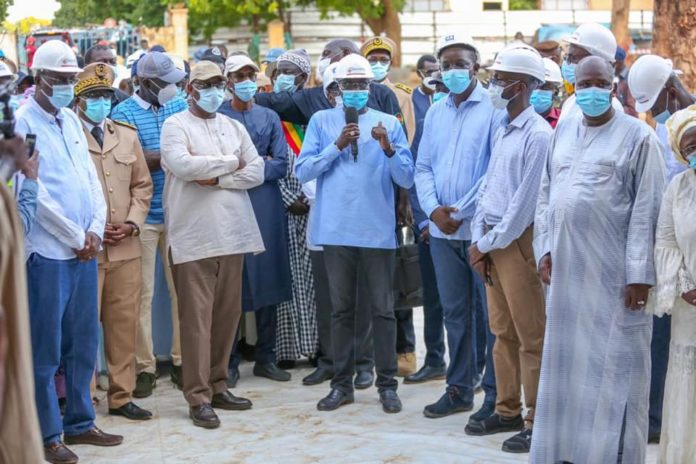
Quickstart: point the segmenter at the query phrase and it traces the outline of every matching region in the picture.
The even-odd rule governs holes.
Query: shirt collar
[[[507,125],[516,128],[523,128],[527,122],[533,118],[536,113],[533,106],[529,106],[513,120],[509,121]]]
[[[149,110],[150,109],[152,105],[143,99],[136,93],[134,93],[132,97],[135,101],[141,108],[145,110]]]
[[[86,129],[91,133],[91,132],[95,126],[95,125],[90,122],[86,121],[84,118],[80,117],[80,120]],[[96,125],[96,127],[100,127],[101,130],[104,131],[105,124],[106,120],[102,120],[99,124]]]
[[[482,85],[477,79],[476,81],[475,87],[471,94],[462,104],[466,104],[470,102],[475,103],[481,102],[483,98],[485,91]],[[454,95],[451,91],[447,99],[447,105],[452,107],[457,108],[454,102]]]
[[[30,98],[28,103],[36,110],[39,114],[50,122],[58,121],[62,125],[63,119],[64,121],[63,109],[59,109],[56,115],[54,115],[44,110],[38,103],[34,97]]]

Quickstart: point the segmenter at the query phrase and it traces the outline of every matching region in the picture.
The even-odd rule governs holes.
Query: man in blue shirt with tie
[[[324,246],[324,256],[327,272],[332,280],[330,295],[333,308],[332,323],[334,374],[329,395],[317,404],[319,410],[328,411],[353,402],[354,348],[356,311],[370,311],[373,321],[373,338],[378,387],[383,410],[388,413],[399,413],[402,406],[396,391],[396,332],[392,288],[395,259],[396,239],[395,184],[408,190],[413,184],[414,168],[406,137],[399,121],[395,117],[366,107],[373,73],[366,59],[358,55],[349,55],[341,60],[335,75],[342,93],[344,106],[318,112],[311,119],[295,170],[299,181],[305,183],[317,178],[315,217],[310,227],[317,244]],[[356,306],[356,294],[365,295],[365,304]],[[356,113],[357,122],[346,122],[349,111]]]
[[[443,310],[450,357],[450,364],[447,371],[447,391],[436,403],[426,406],[424,413],[425,417],[436,418],[473,409],[474,378],[476,374],[475,337],[475,316],[477,305],[484,304],[482,283],[468,262],[467,250],[471,240],[471,226],[479,187],[488,166],[492,138],[505,113],[495,110],[490,101],[487,92],[475,77],[479,67],[480,56],[471,38],[461,34],[447,34],[438,41],[438,52],[443,80],[451,92],[448,96],[432,105],[426,116],[422,137],[427,143],[420,143],[415,178],[420,206],[430,221],[430,246]]]

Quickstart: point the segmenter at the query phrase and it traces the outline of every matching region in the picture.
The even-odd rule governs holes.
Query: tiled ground
[[[73,447],[84,463],[180,464],[276,463],[301,464],[320,463],[341,464],[345,463],[386,464],[424,463],[495,464],[527,462],[528,455],[515,456],[501,452],[500,447],[506,436],[468,437],[463,432],[468,413],[441,419],[427,419],[422,414],[422,407],[438,398],[445,386],[442,381],[419,385],[402,385],[399,390],[404,406],[403,413],[390,416],[382,412],[375,387],[356,393],[356,403],[329,413],[317,411],[315,407],[317,401],[328,392],[328,384],[312,387],[301,386],[301,378],[311,371],[308,367],[292,370],[292,382],[283,384],[253,377],[250,364],[243,364],[242,377],[234,393],[251,399],[254,403],[253,410],[241,412],[219,411],[223,426],[212,431],[194,427],[187,418],[187,406],[180,392],[173,388],[168,378],[162,378],[154,396],[137,403],[153,411],[156,419],[142,423],[135,423],[106,415],[106,406],[103,400],[98,411],[98,425],[106,431],[125,435],[125,443],[118,448]],[[416,334],[422,334],[421,310],[416,310]],[[656,463],[657,446],[649,447],[649,463]],[[423,359],[424,349],[419,335],[419,361]],[[483,395],[477,395],[477,408]]]

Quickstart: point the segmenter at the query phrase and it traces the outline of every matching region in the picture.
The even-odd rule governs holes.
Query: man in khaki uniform
[[[100,316],[104,331],[104,342],[109,381],[108,403],[110,415],[120,415],[132,420],[148,420],[152,414],[132,403],[132,392],[135,387],[135,359],[137,324],[140,304],[141,282],[141,250],[138,238],[140,230],[149,209],[153,188],[146,162],[134,127],[105,118],[111,111],[113,72],[109,66],[102,63],[94,63],[85,67],[84,71],[77,76],[79,80],[75,87],[77,112],[82,123],[91,156],[104,192],[107,210],[103,247],[98,256],[99,270],[99,292]]]
[[[385,85],[393,91],[399,103],[404,120],[400,122],[405,125],[407,131],[407,135],[409,146],[412,142],[416,131],[415,112],[412,99],[413,89],[401,83],[395,83],[391,82],[388,76],[393,55],[396,49],[396,45],[392,40],[387,37],[375,37],[365,42],[361,48],[361,52],[369,62],[375,77],[375,82]]]

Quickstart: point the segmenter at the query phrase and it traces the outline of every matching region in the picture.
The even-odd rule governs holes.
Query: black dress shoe
[[[446,388],[446,392],[442,395],[438,401],[425,407],[423,412],[425,417],[432,418],[439,418],[461,412],[466,412],[473,409],[473,402],[464,397],[463,392],[457,387],[451,385]]]
[[[45,445],[44,446],[44,460],[52,464],[78,464],[78,456],[75,454],[61,442],[57,442]]]
[[[380,393],[380,401],[382,404],[383,411],[387,413],[399,413],[402,409],[402,403],[399,398],[395,390],[385,390]]]
[[[252,405],[251,401],[247,399],[235,396],[228,391],[225,392],[214,394],[212,398],[212,407],[214,408],[226,410],[246,410],[251,409]]]
[[[346,404],[350,404],[354,402],[354,397],[352,393],[347,394],[340,391],[336,389],[332,389],[329,394],[324,398],[318,402],[317,407],[318,411],[333,411],[341,406]]]
[[[200,405],[189,408],[189,415],[195,425],[202,428],[213,429],[220,426],[220,420],[210,404],[204,403]]]
[[[504,452],[521,454],[530,452],[532,439],[532,429],[525,429],[520,432],[512,437],[504,441],[502,448]]]
[[[109,409],[109,415],[126,417],[128,419],[138,421],[148,420],[152,418],[152,414],[151,412],[141,408],[132,402],[130,402],[118,408]]]
[[[404,384],[413,384],[426,382],[432,380],[437,380],[444,379],[446,375],[446,367],[432,367],[425,364],[420,370],[415,373],[404,378]]]
[[[228,371],[228,375],[227,384],[228,388],[235,388],[238,381],[240,377],[240,373],[238,369],[239,368],[230,368]]]
[[[183,390],[183,381],[182,366],[172,365],[170,373],[170,378],[175,387],[180,390]]]
[[[324,382],[333,378],[333,374],[330,372],[322,368],[317,368],[310,374],[302,379],[302,383],[307,386],[316,385],[320,384]]]
[[[361,371],[357,373],[354,381],[354,385],[356,389],[365,389],[370,388],[373,384],[374,378],[374,374],[370,371]]]
[[[496,413],[488,418],[479,422],[466,424],[465,431],[466,435],[479,436],[490,435],[498,433],[520,431],[524,429],[524,421],[521,415],[511,418],[505,418]]]
[[[474,423],[483,421],[487,419],[494,414],[495,410],[495,403],[491,401],[492,402],[484,402],[480,409],[475,413],[470,416],[468,420],[469,423]]]
[[[156,374],[149,373],[145,372],[141,372],[141,373],[137,375],[136,382],[136,386],[133,392],[133,397],[138,398],[145,398],[151,396],[156,385]]]
[[[260,377],[264,377],[276,381],[281,381],[283,382],[291,380],[291,374],[287,372],[282,370],[274,363],[260,364],[256,363],[253,370],[253,375]]]
[[[294,360],[282,360],[277,363],[278,367],[283,370],[295,369],[296,365],[296,361]]]

